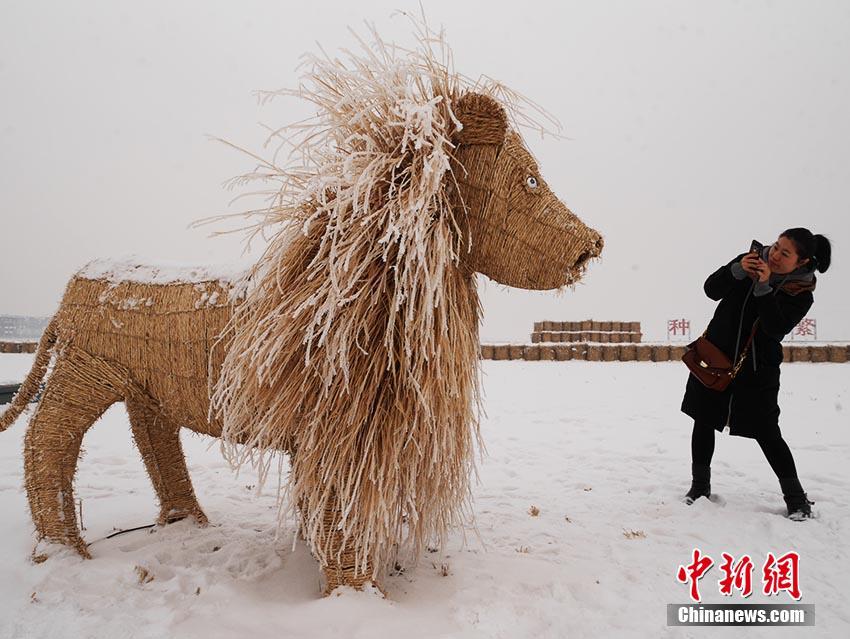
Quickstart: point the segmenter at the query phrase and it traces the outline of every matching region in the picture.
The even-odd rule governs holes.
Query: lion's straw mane
[[[416,557],[427,544],[440,541],[449,527],[460,524],[468,502],[474,443],[478,438],[478,300],[472,276],[461,268],[463,214],[451,205],[453,134],[461,128],[452,107],[467,90],[505,94],[504,87],[481,88],[451,70],[451,56],[441,36],[420,29],[417,51],[386,46],[373,30],[374,43],[346,60],[309,56],[300,89],[280,92],[305,98],[318,108],[317,118],[273,133],[294,149],[288,167],[266,162],[251,176],[281,183],[258,227],[274,233],[269,247],[253,271],[254,288],[235,313],[221,341],[228,348],[222,371],[212,390],[212,410],[222,419],[226,453],[235,464],[253,460],[264,475],[275,450],[293,453],[288,500],[306,515],[306,539],[319,558],[328,557],[330,525],[357,542],[357,561],[362,570],[371,556],[375,573],[404,550]],[[323,515],[328,504],[341,514],[330,524]]]

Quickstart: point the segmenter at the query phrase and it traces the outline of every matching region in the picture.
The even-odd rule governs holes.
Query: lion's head
[[[455,155],[458,166],[454,171],[459,187],[458,207],[466,204],[470,251],[461,258],[470,268],[506,285],[529,289],[551,289],[573,284],[580,279],[589,260],[600,255],[604,243],[599,233],[588,227],[559,200],[545,182],[535,161],[518,133],[510,129],[504,108],[492,97],[472,92],[461,97],[454,111],[463,126],[454,136],[459,145]]]
[[[478,301],[473,274],[476,270],[508,285],[539,289],[573,284],[602,245],[599,235],[585,226],[550,192],[518,134],[510,128],[496,91],[472,84],[435,59],[430,45],[414,52],[384,46],[377,37],[371,51],[346,63],[326,58],[312,58],[305,83],[290,93],[314,102],[319,112],[315,124],[296,128],[301,137],[287,139],[299,152],[289,168],[267,163],[261,177],[280,181],[264,223],[278,231],[254,271],[255,287],[237,310],[221,341],[228,352],[211,396],[234,462],[268,460],[265,451],[293,452],[288,491],[305,518],[305,533],[314,553],[323,561],[341,550],[332,537],[357,554],[357,571],[379,571],[405,547],[415,554],[458,522],[469,497],[469,480],[478,428]]]

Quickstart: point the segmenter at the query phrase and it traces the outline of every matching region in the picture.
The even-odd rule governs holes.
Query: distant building
[[[50,319],[49,317],[8,316],[0,315],[0,341],[36,341],[40,338]]]

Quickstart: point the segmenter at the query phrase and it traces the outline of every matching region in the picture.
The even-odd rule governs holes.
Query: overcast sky
[[[806,226],[833,239],[834,267],[820,279],[811,316],[817,319],[821,339],[849,339],[846,253],[850,220],[850,1],[662,1],[510,3],[425,1],[429,23],[446,27],[458,71],[470,76],[488,74],[529,97],[559,117],[569,141],[525,135],[548,183],[572,210],[606,237],[605,252],[576,290],[559,295],[504,288],[480,277],[485,311],[482,339],[527,341],[533,320],[641,320],[646,339],[665,339],[667,318],[688,317],[698,335],[715,306],[701,292],[705,276],[759,239],[767,244],[788,226]],[[55,310],[69,275],[92,258],[137,254],[184,264],[235,261],[242,249],[238,237],[208,238],[208,229],[188,229],[192,220],[240,209],[227,204],[234,194],[221,188],[226,179],[251,168],[249,159],[207,138],[213,134],[260,152],[265,136],[259,123],[280,126],[301,113],[286,99],[259,106],[253,91],[296,86],[298,56],[320,44],[331,52],[354,44],[347,26],[362,30],[363,19],[375,22],[385,39],[411,45],[409,24],[392,11],[419,9],[416,2],[52,2],[0,2],[0,314],[49,315]]]

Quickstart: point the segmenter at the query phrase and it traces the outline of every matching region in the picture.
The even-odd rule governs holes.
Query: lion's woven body
[[[199,433],[220,437],[221,426],[217,419],[209,420],[209,372],[215,377],[220,369],[226,344],[214,345],[233,313],[233,303],[226,283],[217,280],[160,284],[114,281],[76,276],[69,284],[57,314],[57,347],[72,346],[125,371],[133,385],[156,401],[168,419]]]
[[[191,516],[203,524],[207,519],[196,500],[180,444],[179,429],[184,426],[204,435],[221,436],[221,424],[209,420],[208,371],[220,369],[222,358],[215,347],[217,337],[233,313],[229,284],[214,280],[157,284],[88,277],[78,274],[69,283],[59,308],[42,339],[34,370],[44,369],[52,351],[55,362],[25,438],[24,460],[27,495],[39,538],[76,548],[85,557],[89,553],[77,527],[73,482],[84,434],[112,403],[125,402],[133,434],[160,502],[159,524]],[[23,395],[35,389],[22,388]]]

